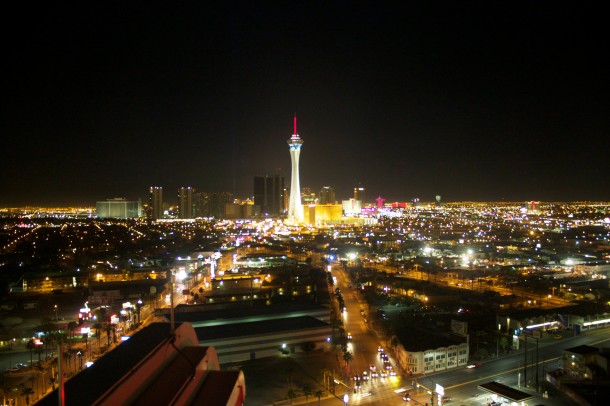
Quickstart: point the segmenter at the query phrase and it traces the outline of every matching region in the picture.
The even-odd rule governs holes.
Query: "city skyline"
[[[360,184],[371,202],[380,195],[388,201],[433,201],[438,194],[445,201],[609,201],[610,191],[605,174],[610,150],[607,87],[608,82],[603,13],[593,5],[549,2],[473,3],[411,2],[361,7],[321,2],[293,2],[279,6],[245,3],[216,5],[122,5],[120,10],[104,5],[38,7],[33,11],[16,4],[4,32],[7,66],[3,89],[7,106],[2,112],[3,158],[0,175],[0,207],[32,205],[90,205],[114,197],[145,200],[150,186],[162,186],[168,196],[175,196],[180,187],[191,185],[199,191],[230,192],[240,199],[253,196],[252,178],[274,173],[290,179],[290,157],[284,144],[295,112],[299,118],[299,133],[308,143],[300,161],[300,185],[316,191],[331,185],[339,199],[347,199]]]

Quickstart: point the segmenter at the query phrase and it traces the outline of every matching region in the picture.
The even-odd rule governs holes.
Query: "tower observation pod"
[[[288,141],[289,149],[291,157],[292,170],[290,195],[289,199],[288,220],[297,223],[302,223],[304,220],[304,214],[301,202],[301,197],[299,171],[299,160],[301,148],[303,142],[297,132],[297,119],[295,114],[294,119],[294,133]]]

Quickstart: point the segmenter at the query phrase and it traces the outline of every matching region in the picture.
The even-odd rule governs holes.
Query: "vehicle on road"
[[[471,364],[467,365],[467,368],[471,369],[476,368],[481,366],[481,364],[479,363],[473,363],[475,364]]]

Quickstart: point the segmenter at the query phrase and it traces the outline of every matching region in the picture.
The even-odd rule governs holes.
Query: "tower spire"
[[[294,127],[294,132],[288,142],[292,166],[291,187],[290,192],[288,214],[288,219],[296,223],[302,223],[304,219],[304,213],[301,201],[301,196],[299,174],[299,157],[303,141],[297,133],[297,123],[296,112],[293,119]]]

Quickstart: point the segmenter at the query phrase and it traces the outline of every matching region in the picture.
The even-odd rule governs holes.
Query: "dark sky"
[[[150,185],[163,186],[166,200],[176,200],[178,186],[191,186],[204,191],[230,191],[241,197],[252,196],[253,176],[279,171],[290,180],[290,158],[286,142],[292,133],[292,118],[296,111],[303,145],[301,156],[301,184],[317,191],[323,186],[333,186],[339,199],[350,197],[352,188],[361,182],[371,200],[379,195],[391,200],[433,200],[437,194],[445,201],[610,200],[610,136],[609,47],[606,14],[589,2],[543,1],[421,1],[389,2],[290,1],[286,2],[174,2],[130,4],[104,2],[43,5],[6,9],[2,18],[2,78],[0,206],[91,204],[110,197],[144,198]]]

